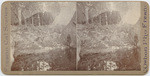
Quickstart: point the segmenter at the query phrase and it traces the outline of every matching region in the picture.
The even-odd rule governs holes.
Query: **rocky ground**
[[[51,25],[35,26],[33,24],[12,26],[11,29],[11,51],[14,58],[11,69],[13,71],[40,71],[61,70],[99,70],[103,71],[126,70],[140,70],[140,52],[139,39],[138,35],[134,30],[134,25],[126,24],[120,22],[112,21],[114,20],[112,19],[117,17],[109,18],[113,20],[100,20],[103,18],[97,19],[100,17],[94,17],[93,21],[93,22],[86,23],[86,22],[81,23],[77,21],[78,23],[77,25],[76,22],[76,15],[74,15],[72,19],[68,25],[67,26],[59,25],[57,27],[53,26],[53,28],[50,28]],[[116,20],[119,21],[120,17]],[[97,22],[94,22],[95,18]],[[101,18],[101,15],[97,15],[100,16]],[[81,19],[83,19],[82,16]],[[136,25],[139,23],[135,24]]]
[[[55,31],[54,29],[48,28],[44,26],[34,26],[30,25],[26,26],[24,25],[22,26],[12,26],[11,36],[12,40],[12,46],[10,47],[15,48],[11,50],[14,51],[13,58],[14,56],[14,62],[13,62],[11,70],[16,71],[30,71],[37,70],[41,71],[56,70],[75,70],[76,66],[76,48],[71,47],[62,43],[60,38],[61,34]]]
[[[92,24],[83,24],[85,25],[80,24],[77,28],[78,31],[77,32],[79,36],[79,40],[81,41],[80,54],[80,59],[78,63],[78,70],[101,70],[105,71],[122,70],[140,70],[140,48],[137,44],[139,43],[137,34],[134,32],[132,27],[130,26],[126,26],[129,24],[120,24],[110,25]],[[118,26],[119,25],[121,26]]]
[[[72,48],[66,48],[68,49],[61,50],[59,49],[51,51],[52,52],[45,53],[33,54],[35,53],[29,54],[18,55],[15,59],[13,64],[11,70],[16,71],[43,71],[58,70],[74,70],[76,69],[76,65],[75,61],[76,62],[75,58],[76,54],[75,51],[76,53],[76,49]]]
[[[122,71],[129,70],[127,71],[132,70],[140,70],[140,60],[137,58],[140,58],[140,55],[138,53],[140,52],[136,51],[140,49],[139,48],[137,49],[127,50],[123,50],[123,52],[119,52],[121,51],[119,50],[115,52],[106,53],[104,54],[100,53],[96,53],[86,54],[82,56],[81,57],[79,63],[78,71],[79,70],[94,70],[109,71],[115,71],[117,70]]]
[[[81,40],[80,44],[76,43],[82,47],[76,47],[81,49],[79,54],[80,58],[78,62],[78,66],[76,67],[77,50],[75,47],[71,47],[65,44],[63,44],[61,39],[58,39],[62,36],[57,32],[51,32],[54,31],[53,29],[49,30],[51,28],[47,28],[44,26],[14,26],[13,25],[11,35],[12,39],[12,44],[15,49],[14,50],[14,62],[13,62],[11,70],[16,71],[40,71],[61,70],[103,70],[107,71],[118,70],[140,70],[140,48],[141,47],[137,46],[138,41],[135,33],[132,33],[130,29],[129,28],[119,27],[114,27],[114,25],[98,26],[98,24],[91,24],[87,25],[83,25],[77,26],[77,33],[79,37],[78,40]],[[71,42],[69,39],[67,36],[67,42]],[[116,32],[113,30],[118,29]],[[115,40],[114,37],[118,37]]]

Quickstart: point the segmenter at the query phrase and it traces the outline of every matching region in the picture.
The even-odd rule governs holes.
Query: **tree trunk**
[[[33,26],[33,16],[30,18],[32,19],[31,23]]]
[[[89,24],[88,19],[89,21],[88,10],[89,12],[89,7],[87,6],[85,9],[86,20],[86,24]]]
[[[42,25],[40,23],[40,14],[38,12],[38,26]]]
[[[22,25],[21,20],[21,8],[18,8],[18,15],[19,25]]]
[[[24,25],[26,25],[26,19],[24,19]]]

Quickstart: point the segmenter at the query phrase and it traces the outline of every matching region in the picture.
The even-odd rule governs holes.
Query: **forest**
[[[116,3],[112,2],[12,2],[11,5],[11,52],[12,64],[11,71],[40,71],[63,70],[67,71],[74,70],[85,70],[83,71],[89,70],[110,71],[123,70],[121,71],[128,70],[140,70],[140,43],[139,38],[140,33],[139,29],[140,19],[140,13],[132,13],[134,12],[139,12],[140,3],[134,3],[126,2],[123,3],[121,2]]]

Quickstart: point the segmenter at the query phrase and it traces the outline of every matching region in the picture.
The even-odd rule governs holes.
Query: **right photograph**
[[[77,37],[77,70],[82,71],[97,71],[95,70],[102,71],[137,71],[141,70],[141,63],[140,38],[140,32],[141,6],[140,2],[77,2],[77,23],[76,27]]]

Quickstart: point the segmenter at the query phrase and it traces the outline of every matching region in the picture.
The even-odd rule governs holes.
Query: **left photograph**
[[[61,71],[65,71],[76,70],[76,2],[11,2],[11,31],[11,37],[10,35],[11,47],[10,49],[11,53],[11,71],[57,71],[57,70]]]

